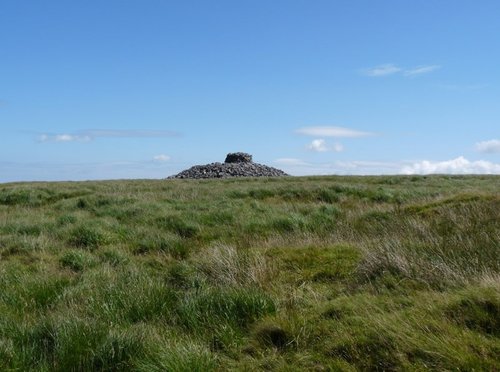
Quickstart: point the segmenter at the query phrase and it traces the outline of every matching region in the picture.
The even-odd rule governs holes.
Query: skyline
[[[147,1],[66,3],[58,0],[48,3],[6,1],[0,7],[0,33],[3,44],[0,61],[0,125],[3,139],[0,151],[0,182],[81,180],[135,178],[164,178],[196,164],[223,162],[226,153],[240,151],[251,153],[257,162],[276,167],[293,175],[354,174],[500,174],[500,75],[497,71],[500,59],[496,36],[500,34],[500,5],[497,1],[420,3],[400,1],[309,2],[305,1],[241,2],[219,1],[209,4],[198,1],[175,2]]]

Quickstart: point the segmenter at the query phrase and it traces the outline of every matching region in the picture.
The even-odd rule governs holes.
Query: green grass
[[[496,176],[433,176],[347,177],[333,176],[265,179],[124,181],[0,184],[0,371],[118,371],[305,370],[328,371],[384,370],[500,370],[500,178]]]

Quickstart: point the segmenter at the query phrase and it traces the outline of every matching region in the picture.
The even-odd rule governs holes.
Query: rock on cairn
[[[253,163],[252,159],[252,155],[245,153],[239,152],[227,154],[224,164],[218,162],[205,165],[196,165],[175,175],[168,177],[170,179],[195,179],[218,178],[243,177],[272,177],[289,176],[286,173],[278,169],[257,163]]]

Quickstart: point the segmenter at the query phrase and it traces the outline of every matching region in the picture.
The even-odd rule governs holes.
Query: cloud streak
[[[421,65],[423,66],[418,66],[412,69],[405,70],[404,73],[405,76],[415,76],[429,73],[441,68],[441,66],[439,65]]]
[[[86,130],[74,133],[65,133],[55,134],[45,133],[38,136],[38,142],[89,142],[99,138],[160,138],[175,137],[179,136],[178,132],[161,130]]]
[[[170,160],[171,159],[170,156],[164,154],[160,154],[153,157],[153,160],[156,162],[166,162]]]
[[[363,74],[367,76],[374,77],[379,77],[392,75],[401,71],[402,69],[394,64],[388,63],[389,64],[384,64],[369,68],[363,70]]]
[[[334,126],[313,126],[309,127],[298,128],[295,132],[302,135],[318,137],[327,137],[348,138],[365,137],[374,135],[374,133],[366,132],[347,128]]]
[[[442,67],[439,65],[422,65],[407,69],[400,67],[395,64],[391,63],[387,63],[370,68],[366,68],[361,71],[363,75],[371,77],[384,77],[396,74],[401,74],[408,77],[413,77],[430,73],[437,70]]]
[[[62,134],[52,134],[54,135],[47,134],[43,134],[38,137],[39,142],[88,142],[92,140],[91,136],[85,135]]]
[[[495,139],[491,139],[493,140],[484,141],[476,143],[476,150],[483,153],[500,153],[500,140]]]

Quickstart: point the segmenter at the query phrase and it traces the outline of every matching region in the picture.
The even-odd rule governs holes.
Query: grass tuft
[[[76,247],[85,248],[91,250],[98,248],[103,245],[106,244],[107,240],[106,235],[97,228],[92,226],[82,225],[73,229],[70,233],[69,243]]]
[[[80,250],[72,250],[67,252],[61,257],[59,261],[62,266],[70,269],[76,272],[80,272],[89,267],[90,267],[96,263],[92,255],[89,254]]]

